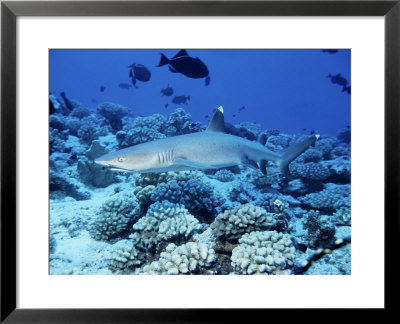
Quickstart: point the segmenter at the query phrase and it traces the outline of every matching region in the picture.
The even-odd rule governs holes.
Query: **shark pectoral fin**
[[[182,158],[178,158],[174,160],[173,164],[175,165],[179,165],[189,167],[195,169],[217,169],[211,165],[198,162],[184,159]]]
[[[259,170],[259,168],[256,162],[250,159],[246,156],[242,158],[242,164],[253,169],[258,170]]]

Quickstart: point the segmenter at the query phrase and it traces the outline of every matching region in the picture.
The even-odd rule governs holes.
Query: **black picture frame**
[[[259,1],[85,1],[1,1],[1,8],[1,297],[1,323],[113,323],[172,322],[179,323],[224,322],[236,320],[238,313],[246,312],[251,317],[265,316],[265,310],[214,309],[210,314],[210,310],[192,309],[21,309],[16,307],[16,171],[16,39],[17,35],[16,20],[18,16],[383,16],[385,21],[385,180],[385,310],[396,308],[395,298],[391,299],[398,282],[398,276],[395,272],[394,259],[398,256],[399,220],[400,203],[399,184],[400,176],[399,169],[400,151],[399,138],[400,116],[399,112],[400,92],[400,1],[325,1],[321,0],[307,1],[274,1],[263,0]]]

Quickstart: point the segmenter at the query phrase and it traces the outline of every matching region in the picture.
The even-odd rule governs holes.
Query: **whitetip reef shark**
[[[318,139],[320,135],[314,134],[301,142],[279,152],[272,152],[265,147],[266,135],[261,135],[258,142],[225,133],[224,112],[221,105],[216,111],[206,131],[170,137],[140,144],[109,153],[96,159],[95,163],[108,167],[114,171],[147,173],[148,172],[159,172],[212,169],[227,167],[238,165],[244,165],[258,169],[266,176],[267,161],[274,161],[285,177],[290,178],[288,165]]]

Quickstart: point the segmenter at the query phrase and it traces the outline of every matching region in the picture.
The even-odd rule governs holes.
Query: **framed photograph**
[[[160,1],[92,2],[66,1],[30,2],[6,1],[1,4],[2,43],[1,90],[1,320],[10,323],[37,321],[108,322],[228,321],[237,309],[266,311],[273,308],[389,308],[393,304],[388,297],[393,258],[398,227],[388,215],[398,215],[399,111],[399,2],[315,1]],[[213,309],[212,319],[205,311]]]

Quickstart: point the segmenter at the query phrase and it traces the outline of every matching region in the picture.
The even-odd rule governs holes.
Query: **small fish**
[[[128,66],[130,69],[129,76],[134,87],[137,88],[136,83],[137,80],[144,82],[145,82],[149,81],[151,77],[151,73],[150,72],[145,66],[141,64],[137,64],[133,63],[132,65]]]
[[[350,129],[350,125],[346,125],[346,128]]]
[[[175,96],[172,100],[173,103],[178,104],[186,104],[188,103],[186,102],[190,100],[190,96]]]
[[[105,88],[102,84],[100,87],[100,92],[104,92],[105,90]]]
[[[243,105],[239,110],[238,112],[242,112],[241,111],[246,109],[245,105],[244,107]]]
[[[336,49],[325,49],[321,51],[325,53],[334,54],[338,52],[338,50]]]
[[[165,109],[167,109],[169,104],[167,103],[163,106],[165,106]]]
[[[347,91],[350,95],[351,91],[351,86],[347,87],[348,82],[347,79],[346,79],[339,74],[335,75],[328,74],[328,77],[331,78],[331,82],[338,85],[343,86],[342,92],[343,92]]]
[[[209,115],[208,114],[203,117],[205,118],[209,118]]]
[[[130,84],[126,83],[121,83],[117,86],[119,86],[119,88],[124,89],[128,89],[132,87]]]
[[[162,89],[161,90],[161,94],[164,96],[171,96],[174,92],[174,91],[169,85],[169,83],[167,87],[168,88]]]
[[[232,117],[236,117],[235,113],[234,115],[233,113]]]
[[[194,58],[189,56],[187,52],[183,49],[178,52],[175,56],[170,59],[168,59],[165,55],[161,53],[161,58],[158,67],[163,66],[167,64],[171,72],[176,73],[180,73],[190,78],[206,78],[205,83],[207,86],[210,82],[209,73],[207,66],[198,58]]]
[[[310,135],[313,135],[318,133],[318,131],[314,129],[310,131]]]
[[[91,98],[91,102],[95,104],[97,103],[97,100],[93,98],[92,100]]]
[[[307,129],[305,128],[303,128],[303,131],[307,131]]]

